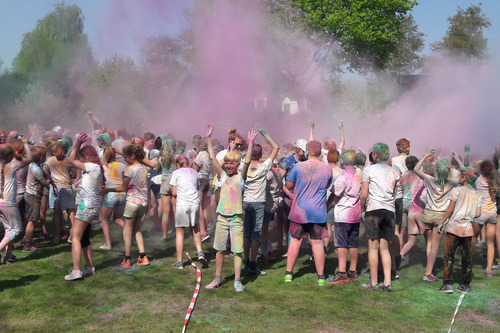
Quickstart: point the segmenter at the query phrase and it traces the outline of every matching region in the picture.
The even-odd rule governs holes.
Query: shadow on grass
[[[39,279],[39,275],[27,275],[29,276],[24,276],[18,279],[8,280],[4,280],[0,281],[0,291],[2,291],[6,289],[11,289],[19,287],[23,287]]]

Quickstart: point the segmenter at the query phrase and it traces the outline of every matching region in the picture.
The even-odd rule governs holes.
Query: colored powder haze
[[[355,100],[364,98],[366,87],[361,84],[351,84],[343,93],[332,96],[322,81],[323,70],[312,61],[314,47],[304,38],[294,35],[293,42],[283,43],[267,31],[263,24],[269,20],[253,2],[215,1],[212,6],[196,13],[191,22],[199,64],[198,71],[184,82],[172,98],[156,96],[153,110],[143,118],[143,127],[131,130],[138,132],[148,130],[158,135],[167,131],[188,142],[193,134],[203,134],[206,123],[214,123],[214,136],[224,142],[228,128],[235,127],[245,136],[250,127],[263,127],[281,144],[294,141],[298,138],[308,138],[308,120],[313,119],[316,124],[316,140],[329,135],[338,141],[339,135],[337,124],[341,118],[344,122],[347,148],[361,146],[367,153],[374,142],[388,142],[394,157],[396,140],[404,136],[412,142],[412,153],[419,156],[430,148],[436,148],[439,154],[449,157],[452,150],[463,155],[463,143],[471,142],[473,160],[491,157],[494,145],[500,143],[499,124],[500,89],[498,81],[499,64],[486,62],[465,65],[449,60],[435,60],[429,65],[423,78],[406,93],[400,93],[400,98],[382,111],[371,105],[365,105],[365,113],[355,112],[345,104],[346,95]],[[160,36],[167,31],[172,35],[173,25],[186,24],[183,18],[186,3],[175,1],[150,1],[146,2],[125,2],[119,6],[110,5],[101,16],[94,53],[112,55],[116,40],[126,35],[129,42],[140,48],[147,37]],[[108,128],[119,124],[116,110],[107,97],[94,103],[95,112]],[[281,112],[281,101],[286,97],[299,102],[299,113],[291,116]],[[295,84],[283,89],[283,82],[290,77],[295,77]],[[394,87],[389,84],[378,90],[391,95]],[[267,108],[263,107],[265,97]]]

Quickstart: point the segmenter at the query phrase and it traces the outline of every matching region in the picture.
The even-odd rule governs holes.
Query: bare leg
[[[438,227],[434,227],[432,230],[431,249],[431,250],[427,259],[427,262],[425,275],[431,275],[433,271],[433,269],[437,256],[439,248],[441,237],[442,235],[437,232]]]
[[[162,194],[161,197],[163,211],[162,218],[162,234],[165,239],[167,237],[168,227],[170,221],[171,205],[171,196]]]
[[[288,254],[287,258],[286,271],[292,272],[300,249],[300,245],[302,241],[302,239],[297,239],[292,237],[288,248]]]
[[[113,211],[113,210],[114,209],[103,206],[101,210],[101,216],[102,228],[105,241],[105,244],[110,245],[111,245],[110,233],[110,229],[109,224],[110,218]]]
[[[176,230],[176,247],[177,261],[182,261],[183,254],[184,236],[184,228],[182,227],[177,227]]]
[[[133,234],[135,234],[135,238],[138,246],[139,253],[144,253],[145,251],[144,241],[141,229],[145,219],[145,214],[141,217],[136,219],[133,231]]]
[[[238,279],[240,279],[241,275],[242,258],[241,253],[234,253],[234,264],[235,276],[235,280]],[[222,265],[221,268],[222,270]]]
[[[339,266],[338,268],[339,272],[346,272],[347,262],[348,253],[348,249],[346,248],[341,248],[339,247],[337,248],[338,252],[338,258]],[[352,259],[351,257],[351,261],[352,263]]]
[[[132,232],[134,228],[134,221],[136,221],[132,218],[133,219],[126,218],[125,223],[125,235],[124,239],[125,243],[125,256],[130,256],[131,250],[132,236]]]
[[[371,284],[375,286],[378,282],[378,272],[379,256],[378,258],[379,253],[380,241],[377,239],[374,240],[370,239],[368,241],[368,255],[370,270],[370,274]]]
[[[349,248],[350,264],[349,270],[352,271],[356,271],[357,269],[357,264],[359,251],[358,248]]]
[[[86,222],[76,219],[72,229],[72,247],[73,269],[76,270],[80,270],[81,255],[82,253],[81,240],[84,232],[88,224]]]
[[[382,238],[380,240],[380,246],[379,250],[382,262],[383,269],[384,273],[384,285],[387,286],[391,284],[391,255],[389,249],[389,245],[388,241]],[[398,242],[397,241],[399,247],[399,240]]]
[[[495,239],[496,226],[495,224],[487,223],[486,226],[486,231],[487,253],[487,265],[486,270],[487,272],[491,272],[494,259],[495,251],[494,239]]]

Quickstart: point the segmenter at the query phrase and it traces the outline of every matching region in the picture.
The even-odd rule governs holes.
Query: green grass
[[[185,314],[194,291],[196,276],[195,269],[186,264],[184,271],[170,268],[174,260],[175,246],[173,239],[166,243],[159,242],[159,235],[145,233],[147,254],[152,259],[149,267],[134,266],[128,270],[120,269],[123,250],[120,230],[112,226],[113,251],[102,251],[97,248],[103,243],[102,231],[94,229],[92,236],[97,274],[80,281],[64,281],[64,276],[72,267],[70,244],[53,245],[49,242],[38,243],[45,249],[36,254],[23,253],[18,246],[14,253],[20,259],[18,263],[0,266],[0,332],[178,332],[182,330]],[[317,286],[313,263],[309,261],[308,251],[304,250],[297,261],[293,283],[284,284],[285,260],[259,266],[267,271],[268,277],[242,277],[247,291],[237,294],[233,288],[233,259],[226,259],[223,274],[223,285],[218,289],[209,291],[202,288],[188,327],[191,332],[447,332],[460,294],[444,295],[436,292],[441,284],[422,281],[424,259],[423,239],[419,239],[418,248],[412,252],[410,262],[402,264],[401,279],[393,282],[394,293],[364,290],[359,286],[369,278],[360,273],[360,281],[342,285]],[[482,273],[482,268],[478,258],[474,266],[475,277],[472,283],[472,293],[466,295],[454,325],[454,332],[499,332],[500,326],[500,272],[495,272],[496,277],[488,279]],[[214,277],[215,260],[203,269],[202,285],[208,284]],[[326,272],[332,274],[337,264],[336,253],[327,255]],[[209,259],[215,257],[210,243],[203,243]],[[194,255],[194,246],[190,238],[185,241],[187,251]],[[360,256],[359,272],[367,266],[365,257]],[[435,267],[442,268],[442,252]],[[457,269],[456,276],[458,282],[461,274]],[[133,246],[133,257],[138,250]],[[143,229],[148,230],[150,222]]]

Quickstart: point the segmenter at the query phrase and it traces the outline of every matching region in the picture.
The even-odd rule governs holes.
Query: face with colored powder
[[[227,174],[230,176],[237,174],[237,170],[239,165],[239,163],[232,161],[225,161],[224,164],[225,169]]]

